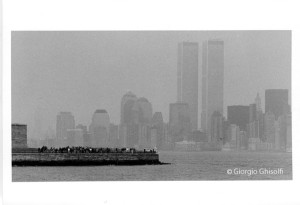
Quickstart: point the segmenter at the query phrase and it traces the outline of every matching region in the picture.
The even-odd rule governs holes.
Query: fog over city
[[[12,123],[23,123],[28,125],[28,138],[32,138],[34,127],[39,126],[43,134],[49,129],[55,131],[57,113],[64,111],[70,111],[74,115],[76,124],[91,125],[93,113],[98,109],[104,109],[109,113],[110,122],[116,124],[120,123],[121,100],[124,94],[130,91],[138,97],[144,97],[152,104],[153,112],[162,112],[164,122],[169,122],[169,104],[177,102],[177,83],[178,43],[183,42],[195,42],[199,44],[198,71],[198,128],[201,128],[202,66],[202,44],[205,40],[214,39],[221,39],[224,43],[224,114],[226,118],[227,105],[248,105],[253,102],[258,92],[262,100],[262,106],[264,110],[265,89],[289,89],[289,104],[291,100],[291,31],[285,31],[129,31],[90,31],[40,32],[12,32]]]

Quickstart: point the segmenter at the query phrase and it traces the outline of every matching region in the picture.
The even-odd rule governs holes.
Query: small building
[[[23,124],[12,124],[12,148],[27,148],[27,125]]]

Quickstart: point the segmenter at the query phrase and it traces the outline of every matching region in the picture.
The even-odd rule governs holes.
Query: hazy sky
[[[259,92],[262,99],[262,105],[264,110],[264,90],[272,88],[282,88],[291,90],[291,31],[110,31],[48,32],[12,32],[12,123],[28,123],[29,138],[35,125],[39,123],[44,131],[51,127],[55,130],[56,116],[59,111],[71,111],[75,117],[76,124],[90,125],[93,112],[97,109],[107,109],[112,123],[119,123],[120,117],[120,105],[122,96],[129,90],[139,97],[146,97],[152,104],[154,112],[161,111],[165,122],[168,122],[169,110],[169,103],[176,102],[177,86],[177,55],[178,43],[182,41],[199,42],[199,123],[200,125],[201,101],[202,41],[216,38],[224,40],[225,63],[224,86],[224,111],[226,115],[227,105],[239,104],[246,105],[253,103],[257,92]]]

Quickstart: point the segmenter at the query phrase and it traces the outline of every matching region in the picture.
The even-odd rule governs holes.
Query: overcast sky
[[[161,111],[165,122],[168,122],[169,110],[169,103],[176,102],[177,80],[177,55],[178,43],[184,41],[199,42],[199,124],[201,111],[201,96],[202,44],[204,40],[217,38],[224,40],[225,63],[224,86],[224,112],[226,116],[226,106],[236,104],[247,105],[253,102],[258,91],[262,99],[262,105],[264,110],[264,90],[274,88],[291,89],[291,31],[285,31],[131,31],[98,31],[90,32],[86,31],[72,32],[12,32],[12,123],[24,123],[28,125],[29,135],[39,120],[43,130],[55,127],[57,113],[61,111],[71,111],[75,117],[76,124],[90,125],[93,112],[97,109],[106,109],[110,116],[111,122],[118,124],[120,120],[120,105],[122,96],[130,90],[139,97],[146,97],[152,104],[154,112]]]

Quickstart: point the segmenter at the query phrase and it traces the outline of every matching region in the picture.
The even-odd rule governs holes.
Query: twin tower
[[[208,40],[203,42],[202,51],[202,84],[199,83],[198,69],[199,61],[199,48],[198,43],[192,42],[183,42],[178,45],[178,59],[177,82],[177,101],[180,102],[187,103],[189,107],[191,126],[192,130],[198,130],[198,102],[199,97],[198,94],[200,89],[202,97],[201,126],[202,131],[210,135],[210,127],[211,117],[214,112],[218,112],[223,115],[223,108],[224,62],[224,42],[221,40]]]

